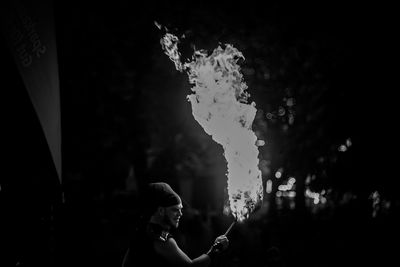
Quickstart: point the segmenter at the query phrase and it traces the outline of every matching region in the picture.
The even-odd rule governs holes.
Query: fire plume
[[[224,148],[224,155],[227,162],[227,169],[229,204],[229,208],[233,216],[239,221],[246,219],[263,197],[261,172],[258,166],[259,162],[258,155],[257,138],[252,129],[252,124],[256,114],[255,102],[248,104],[249,93],[245,92],[247,88],[237,63],[239,59],[244,59],[243,54],[233,46],[228,44],[223,49],[220,45],[209,55],[204,51],[195,51],[191,61],[182,64],[177,46],[179,39],[168,32],[161,40],[161,44],[164,51],[175,64],[176,69],[180,71],[185,70],[192,85],[192,94],[187,96],[192,108],[192,112],[195,119],[212,138]]]

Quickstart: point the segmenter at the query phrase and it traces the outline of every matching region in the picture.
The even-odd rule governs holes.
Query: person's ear
[[[164,216],[165,210],[163,207],[158,207],[157,212],[160,216]]]

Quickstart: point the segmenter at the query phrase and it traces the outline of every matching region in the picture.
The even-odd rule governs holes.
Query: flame
[[[195,51],[192,60],[182,65],[177,45],[180,39],[168,32],[161,40],[163,50],[175,64],[176,69],[180,71],[185,70],[193,87],[191,89],[193,93],[187,96],[192,108],[192,112],[195,119],[212,138],[223,147],[227,165],[229,208],[233,216],[239,221],[246,219],[263,197],[261,172],[258,166],[259,162],[258,155],[257,138],[252,129],[252,124],[256,114],[255,103],[247,104],[249,95],[246,91],[247,87],[244,81],[237,61],[244,58],[243,54],[231,45],[227,44],[224,49],[218,46],[211,55],[207,55],[206,51]]]
[[[172,34],[168,33],[166,33],[166,34],[160,41],[162,48],[169,57],[171,61],[173,61],[177,70],[182,71],[184,68],[180,60],[181,53],[178,51],[178,45],[179,41],[178,37]]]

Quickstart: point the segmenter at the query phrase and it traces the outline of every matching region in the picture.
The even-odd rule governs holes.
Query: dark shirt
[[[129,249],[126,254],[122,267],[137,267],[142,266],[151,267],[155,267],[159,266],[166,267],[172,266],[159,254],[155,250],[154,246],[155,242],[165,242],[173,236],[167,231],[166,231],[159,225],[151,223],[150,223],[138,228],[133,236],[130,241]]]

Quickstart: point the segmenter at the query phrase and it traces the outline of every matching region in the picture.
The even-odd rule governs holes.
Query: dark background
[[[54,8],[61,93],[63,173],[62,185],[58,181],[39,123],[21,79],[2,38],[2,137],[1,220],[4,224],[2,241],[7,249],[1,257],[6,266],[120,266],[130,232],[142,204],[136,200],[145,183],[161,180],[170,183],[185,199],[185,214],[176,238],[191,257],[207,250],[213,239],[227,228],[232,219],[222,213],[226,192],[225,162],[222,149],[207,136],[193,118],[186,96],[191,90],[186,75],[177,71],[162,50],[159,41],[163,34],[154,24],[155,20],[177,35],[186,34],[180,46],[184,58],[190,57],[193,46],[211,51],[220,44],[230,43],[241,51],[246,59],[241,66],[249,92],[259,111],[253,126],[259,138],[267,142],[260,150],[264,183],[270,178],[274,183],[272,193],[265,195],[263,205],[247,221],[234,227],[230,235],[231,246],[214,265],[225,266],[284,266],[299,265],[320,266],[380,265],[395,259],[398,221],[399,198],[397,184],[396,88],[395,77],[396,53],[394,17],[389,6],[368,4],[330,3],[250,2],[189,3],[157,2],[133,3],[123,1],[108,3],[57,3]],[[291,176],[296,177],[296,199],[275,197],[278,185]],[[325,204],[314,204],[304,193],[307,188],[315,192],[327,191]],[[282,167],[285,175],[279,181],[273,174]],[[346,152],[337,151],[350,138],[351,144]],[[380,197],[373,206],[372,192],[378,192]],[[295,106],[286,105],[288,99],[294,99]]]

